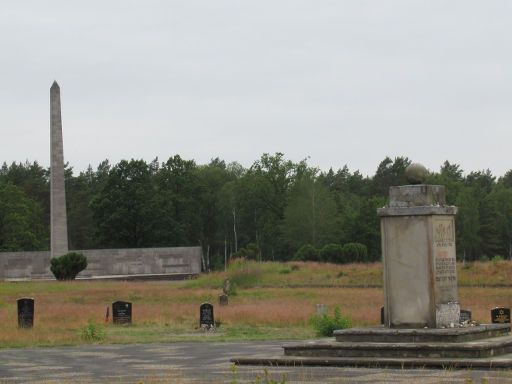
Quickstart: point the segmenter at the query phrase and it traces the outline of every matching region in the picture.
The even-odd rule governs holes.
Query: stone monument
[[[479,325],[469,323],[467,313],[462,311],[466,321],[461,323],[457,289],[455,242],[455,207],[446,205],[444,186],[422,184],[427,173],[426,168],[419,164],[411,164],[405,172],[410,185],[390,187],[389,205],[378,210],[381,221],[382,250],[384,267],[384,291],[383,326],[335,330],[333,334],[335,340],[321,340],[283,346],[285,356],[271,357],[241,357],[230,359],[236,364],[284,366],[304,366],[308,365],[335,366],[403,367],[512,368],[512,341],[510,323]],[[501,311],[502,318],[506,318],[506,312]]]
[[[455,221],[456,207],[446,205],[444,186],[419,184],[391,187],[389,194],[389,205],[378,210],[378,214],[381,218],[381,235],[384,270],[384,325],[393,328],[434,328],[449,327],[459,323],[460,308],[458,303],[455,242]],[[422,165],[411,164],[406,175],[410,182],[422,182]]]
[[[51,216],[51,257],[60,256],[68,252],[67,218],[66,209],[63,146],[60,93],[60,88],[55,80],[50,89],[50,140],[51,168],[50,174]]]

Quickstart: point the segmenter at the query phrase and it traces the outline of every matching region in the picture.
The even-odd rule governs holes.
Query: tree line
[[[76,175],[68,164],[65,169],[69,245],[72,249],[123,248],[200,245],[210,267],[221,267],[226,259],[240,255],[261,260],[289,260],[307,249],[334,249],[332,245],[359,244],[366,246],[365,261],[380,261],[380,228],[376,209],[386,205],[389,186],[406,184],[404,172],[410,161],[407,157],[385,158],[378,166],[373,176],[364,176],[358,171],[351,172],[347,166],[337,170],[322,171],[307,164],[307,160],[296,162],[286,159],[282,153],[263,155],[248,168],[216,158],[204,166],[176,155],[165,161],[123,160],[114,165],[105,159],[95,170],[91,167]],[[429,174],[427,183],[446,185],[448,203],[460,207],[456,220],[458,258],[472,260],[499,257],[512,259],[512,169],[499,179],[488,170],[465,172],[456,164],[446,161],[439,170]],[[37,162],[4,164],[0,170],[0,251],[49,250],[50,212],[49,169],[41,167]]]

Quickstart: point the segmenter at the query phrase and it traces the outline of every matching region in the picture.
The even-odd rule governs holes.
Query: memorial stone
[[[222,295],[219,295],[219,304],[222,306],[228,305],[228,295],[224,294],[220,294]]]
[[[223,283],[223,292],[225,295],[229,295],[231,290],[231,284],[229,279],[225,279]]]
[[[469,310],[460,309],[460,316],[459,321],[461,324],[465,322],[471,322],[472,320],[472,312]]]
[[[316,314],[319,315],[327,314],[327,306],[324,304],[316,304]]]
[[[203,303],[200,307],[200,327],[203,328],[208,328],[208,329],[214,326],[214,314],[213,307],[214,306],[209,303]]]
[[[381,218],[381,232],[384,269],[384,291],[385,295],[384,316],[385,326],[395,328],[436,328],[449,327],[459,323],[460,307],[458,302],[455,243],[455,228],[454,219],[456,212],[456,207],[446,205],[444,186],[436,185],[415,184],[402,186],[390,187],[388,206],[378,209],[378,214]],[[424,167],[414,163],[408,172],[408,178],[411,183],[421,183],[425,174]]]
[[[492,323],[511,323],[510,312],[510,308],[498,307],[491,310],[491,319]]]
[[[30,298],[21,298],[17,300],[18,327],[23,328],[32,328],[34,321],[34,299]]]
[[[114,324],[130,324],[132,321],[132,303],[128,302],[121,301],[117,301],[112,304],[112,318]]]

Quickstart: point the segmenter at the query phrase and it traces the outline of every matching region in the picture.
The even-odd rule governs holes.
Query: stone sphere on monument
[[[411,163],[405,170],[405,176],[407,181],[411,184],[423,184],[425,181],[428,174],[428,171],[426,167],[419,163]]]

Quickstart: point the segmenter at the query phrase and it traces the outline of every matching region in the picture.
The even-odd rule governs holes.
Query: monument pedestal
[[[381,218],[381,233],[384,270],[384,324],[388,327],[411,328],[433,328],[448,327],[459,322],[460,307],[458,303],[455,242],[455,219],[456,207],[446,205],[444,187],[435,185],[407,185],[390,188],[390,201],[387,207],[378,209],[378,214]]]
[[[395,187],[390,188],[389,206],[378,210],[381,221],[382,248],[384,268],[384,327],[375,328],[339,330],[334,332],[335,341],[315,341],[284,346],[284,357],[259,356],[235,358],[230,361],[239,364],[284,365],[298,366],[313,365],[388,367],[392,366],[407,367],[512,368],[512,338],[509,324],[459,326],[460,310],[457,289],[455,241],[455,206],[446,206],[444,186],[419,184]],[[410,165],[415,181],[419,172],[427,172],[421,165]]]

